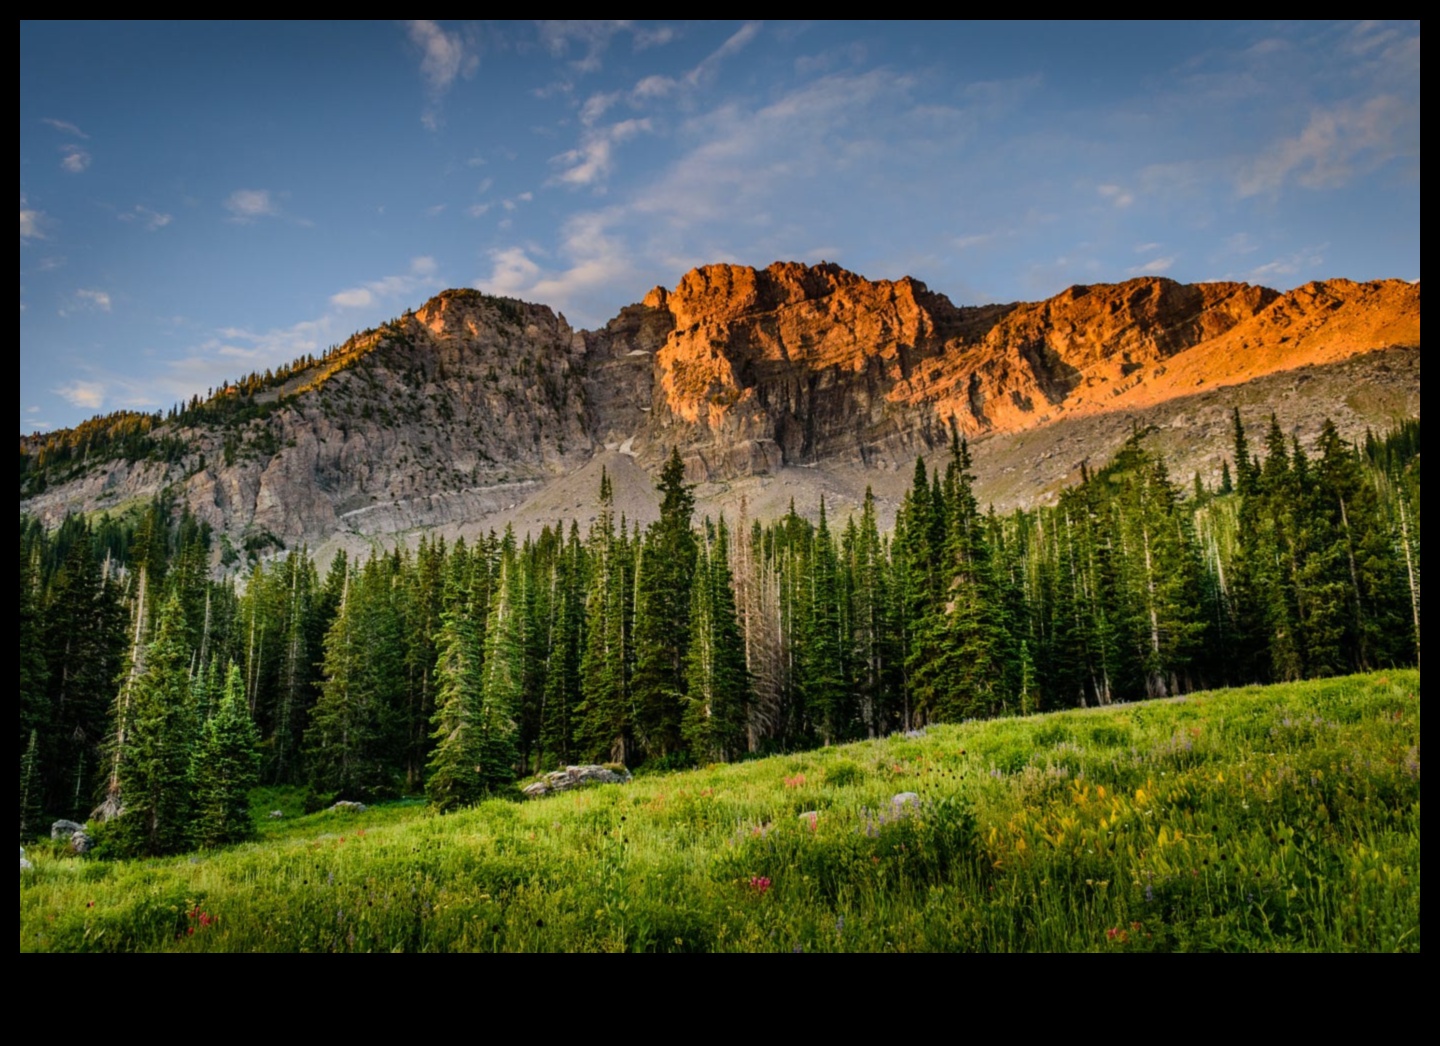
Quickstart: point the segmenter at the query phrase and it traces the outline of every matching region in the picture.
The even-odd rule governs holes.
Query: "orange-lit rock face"
[[[1075,286],[1044,302],[959,308],[913,279],[871,282],[835,266],[777,263],[763,270],[727,265],[706,266],[686,274],[673,292],[653,291],[644,305],[668,311],[675,324],[656,357],[656,385],[649,433],[655,446],[679,445],[689,453],[694,470],[713,477],[770,460],[735,447],[760,443],[773,446],[788,464],[835,459],[864,462],[902,458],[945,441],[951,426],[970,436],[1028,429],[1062,417],[1147,405],[1194,391],[1394,344],[1419,344],[1419,287],[1399,282],[1311,284],[1288,294],[1240,283],[1185,285],[1154,276],[1112,285]]]

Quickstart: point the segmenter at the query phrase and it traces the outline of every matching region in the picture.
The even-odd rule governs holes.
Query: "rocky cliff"
[[[778,263],[762,270],[723,264],[695,269],[672,290],[658,288],[597,331],[574,331],[548,307],[452,290],[265,388],[226,389],[209,403],[159,424],[123,453],[46,455],[66,434],[22,439],[21,509],[56,524],[67,512],[119,508],[168,488],[225,537],[230,548],[316,545],[338,533],[362,539],[501,518],[607,452],[652,470],[673,446],[681,448],[693,479],[720,486],[806,467],[905,475],[917,456],[948,444],[952,429],[983,443],[1096,415],[1143,411],[1214,390],[1389,347],[1419,345],[1419,286],[1396,281],[1312,283],[1287,294],[1239,283],[1183,285],[1159,277],[1071,288],[1044,302],[959,308],[915,279],[870,281],[836,266]],[[1412,378],[1404,365],[1386,370],[1401,387]],[[1418,413],[1418,354],[1412,372]]]

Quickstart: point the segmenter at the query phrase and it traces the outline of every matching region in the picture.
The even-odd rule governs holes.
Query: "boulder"
[[[84,831],[84,825],[68,820],[61,819],[54,822],[51,829],[51,840],[56,841],[63,841],[71,839],[76,832]]]
[[[25,858],[25,852],[23,846],[20,849],[20,871],[22,872],[33,867],[32,863]]]
[[[73,833],[70,839],[70,846],[73,851],[78,854],[85,854],[94,846],[93,839],[87,832],[82,829]]]
[[[270,819],[283,819],[284,815],[283,811],[279,810],[272,810],[268,815]]]
[[[919,794],[912,792],[901,792],[892,797],[891,802],[892,811],[901,815],[918,812],[921,806],[921,800]]]
[[[334,803],[329,809],[333,811],[358,814],[366,811],[366,805],[362,802],[341,800]]]
[[[597,784],[625,784],[632,779],[628,770],[623,767],[616,769],[600,765],[591,764],[576,766],[568,766],[545,775],[539,780],[522,789],[523,794],[531,798]]]

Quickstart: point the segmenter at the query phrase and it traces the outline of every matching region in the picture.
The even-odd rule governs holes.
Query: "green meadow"
[[[638,776],[633,782],[525,801],[497,799],[442,817],[417,801],[303,815],[296,792],[261,789],[252,798],[260,836],[252,843],[163,860],[106,860],[103,829],[97,855],[73,856],[46,842],[26,850],[35,867],[20,874],[21,951],[1420,951],[1419,672],[1392,671],[1312,682],[1193,694],[1185,698],[929,728],[918,736],[900,736],[692,771]]]

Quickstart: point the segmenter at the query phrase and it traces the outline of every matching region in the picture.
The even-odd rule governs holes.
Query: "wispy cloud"
[[[627,249],[612,229],[624,217],[620,208],[578,215],[567,222],[562,233],[560,252],[564,265],[547,271],[529,256],[531,252],[519,246],[491,251],[491,275],[476,282],[476,287],[487,292],[551,304],[560,309],[572,308],[591,293],[631,278],[634,270]]]
[[[141,224],[146,231],[154,231],[169,225],[173,220],[173,215],[155,211],[141,205],[136,205],[131,211],[118,214],[118,219],[125,222]]]
[[[1419,114],[1414,104],[1395,95],[1379,95],[1362,103],[1346,102],[1330,108],[1313,110],[1302,133],[1275,143],[1239,173],[1236,189],[1242,197],[1277,191],[1291,181],[1310,189],[1335,188],[1349,183],[1357,174],[1368,172],[1396,157],[1419,154]]]
[[[1096,191],[1104,198],[1117,208],[1123,209],[1131,205],[1135,199],[1133,192],[1117,184],[1101,184],[1096,187]]]
[[[438,265],[432,257],[422,256],[412,259],[408,273],[388,276],[337,292],[329,298],[332,306],[343,309],[362,308],[390,300],[413,298],[426,289],[439,289],[442,285],[437,276]]]
[[[555,178],[555,182],[577,187],[588,186],[604,179],[612,171],[614,146],[651,129],[651,121],[646,118],[626,120],[603,128],[587,131],[583,137],[580,146],[554,157],[552,162],[564,168]]]
[[[568,65],[576,72],[584,74],[597,72],[602,68],[604,55],[617,35],[628,34],[635,52],[667,44],[678,38],[678,33],[671,27],[648,28],[639,26],[628,20],[549,20],[538,23],[537,28],[541,44],[556,58],[567,58],[572,52],[572,48],[580,52],[579,56],[568,61]]]
[[[243,224],[253,222],[256,218],[280,215],[280,209],[270,190],[254,189],[239,189],[231,193],[224,203],[224,207],[231,215],[230,221]]]
[[[107,390],[103,382],[76,380],[57,387],[53,391],[75,407],[93,410],[98,410],[104,405]]]
[[[42,118],[41,122],[51,126],[65,133],[87,140],[91,137],[72,122],[48,117]]]
[[[739,52],[758,35],[764,23],[756,21],[745,24],[695,66],[677,78],[660,75],[647,76],[636,83],[629,95],[632,104],[641,104],[666,97],[681,89],[695,89],[706,85],[713,81],[720,67],[727,58]]]
[[[89,289],[81,289],[76,291],[76,297],[87,303],[93,307],[108,313],[111,309],[111,299],[108,293],[104,291]]]
[[[1153,259],[1127,269],[1127,274],[1132,276],[1143,275],[1160,275],[1173,267],[1177,259],[1173,256],[1166,256]]]
[[[1241,278],[1258,281],[1271,280],[1278,276],[1291,277],[1308,270],[1314,270],[1324,263],[1324,253],[1327,243],[1314,247],[1306,247],[1253,268],[1241,274]]]
[[[92,163],[92,157],[90,153],[80,146],[70,144],[61,147],[62,158],[60,164],[63,169],[71,173],[80,173],[87,169]]]
[[[445,30],[434,20],[414,20],[406,22],[409,38],[421,53],[420,72],[426,86],[427,106],[421,117],[423,125],[432,131],[438,128],[440,119],[439,106],[441,100],[459,78],[472,76],[478,68],[479,59],[460,32]]]
[[[20,239],[22,243],[28,240],[43,239],[44,235],[41,228],[44,221],[44,213],[36,209],[26,207],[26,197],[21,193],[20,200]]]

